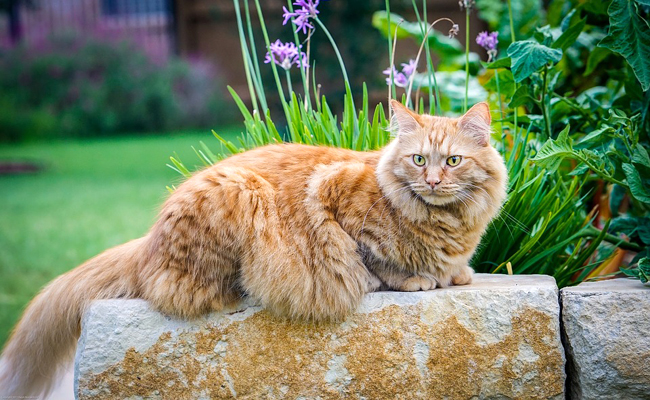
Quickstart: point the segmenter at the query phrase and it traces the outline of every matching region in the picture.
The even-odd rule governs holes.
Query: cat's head
[[[385,183],[385,190],[402,191],[402,195],[393,198],[405,198],[404,193],[417,198],[431,205],[444,205],[453,203],[464,204],[470,206],[486,197],[491,197],[499,206],[504,197],[507,175],[503,160],[497,151],[490,145],[491,121],[489,106],[485,103],[478,103],[459,118],[450,118],[416,114],[394,99],[390,104],[393,111],[392,130],[396,137],[386,150],[378,168],[380,183]],[[475,204],[479,208],[484,208],[485,204]]]

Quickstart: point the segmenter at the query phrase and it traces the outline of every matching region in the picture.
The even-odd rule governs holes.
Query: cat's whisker
[[[512,220],[519,229],[528,234],[530,234],[530,231],[527,226],[507,212],[506,210],[502,209],[497,217],[502,218],[503,218],[500,214],[502,213]],[[464,183],[468,186],[478,189],[482,191],[488,196],[489,196],[488,192],[483,188],[473,184],[469,183]]]
[[[530,236],[530,230],[520,221],[514,217],[509,213],[505,210],[502,209],[500,213],[495,217],[503,220],[505,224],[504,224],[510,231],[511,237],[514,237],[514,233],[511,230],[506,218],[510,218],[517,228]],[[465,183],[465,185],[469,186],[476,189],[480,190],[486,194],[486,196],[489,196],[488,192],[483,188],[479,186],[475,185],[471,183]]]
[[[527,226],[520,221],[505,210],[501,210],[501,212],[509,218],[524,232],[529,235],[531,234],[531,233]]]

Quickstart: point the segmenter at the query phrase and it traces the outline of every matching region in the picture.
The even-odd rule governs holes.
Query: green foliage
[[[592,269],[585,267],[585,263],[604,237],[604,233],[594,234],[583,208],[585,199],[579,195],[583,184],[575,177],[569,181],[565,181],[561,174],[553,170],[546,170],[532,162],[530,155],[534,148],[529,141],[531,132],[514,135],[512,149],[504,154],[509,173],[510,186],[508,196],[499,217],[491,223],[483,238],[482,243],[471,263],[478,272],[494,272],[503,271],[505,265],[511,263],[514,273],[541,273],[553,275],[560,287],[582,280]],[[588,245],[585,238],[595,236],[594,240]]]
[[[525,41],[518,41],[511,44],[506,52],[511,59],[512,67],[512,73],[517,83],[518,83],[529,77],[535,72],[550,62],[555,63],[559,62],[562,57],[562,50],[550,48],[531,40]]]
[[[608,9],[608,14],[610,18],[610,26],[607,36],[598,44],[623,56],[632,68],[644,91],[650,90],[650,27],[647,21],[639,15],[637,10],[638,6],[634,0],[613,0]]]
[[[647,283],[650,279],[650,258],[644,257],[638,263],[638,267],[635,269],[631,269],[621,268],[621,271],[627,275],[639,279],[643,283]]]
[[[71,34],[62,34],[51,38],[39,46],[18,47],[0,51],[0,93],[0,141],[12,141],[61,137],[76,137],[145,131],[158,131],[180,128],[207,126],[226,120],[227,106],[219,94],[213,73],[205,65],[177,60],[172,60],[161,65],[151,60],[141,51],[126,43],[91,37],[82,37]]]
[[[586,183],[580,191],[583,214],[588,204],[598,202],[586,189],[594,185],[609,185],[611,213],[617,218],[608,221],[595,214],[593,225],[605,226],[602,232],[590,226],[572,230],[581,238],[591,238],[589,246],[583,251],[594,253],[585,260],[600,262],[612,251],[604,245],[593,247],[598,240],[638,253],[629,265],[635,265],[650,254],[647,229],[637,227],[649,223],[650,197],[650,160],[648,156],[650,121],[650,95],[648,83],[650,37],[648,33],[647,10],[641,11],[640,5],[647,1],[614,0],[610,2],[576,1],[569,2],[553,1],[548,10],[549,25],[538,28],[529,40],[512,43],[508,49],[508,57],[488,65],[500,78],[508,78],[502,71],[512,71],[515,82],[515,90],[508,105],[511,109],[506,121],[513,122],[522,107],[527,112],[519,117],[519,124],[530,124],[536,137],[530,159],[539,168],[543,168],[558,179],[558,184],[566,185],[577,178]],[[492,77],[485,86],[500,99],[504,94],[508,100],[511,87],[499,91]],[[637,267],[632,274],[643,276]],[[581,273],[576,280],[580,280],[588,275]],[[595,265],[587,263],[586,271]]]

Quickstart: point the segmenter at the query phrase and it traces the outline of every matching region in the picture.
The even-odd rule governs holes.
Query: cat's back
[[[214,173],[232,167],[246,168],[263,178],[274,186],[285,185],[293,181],[293,185],[306,180],[314,173],[316,167],[342,163],[364,163],[374,170],[379,156],[379,152],[361,152],[326,146],[314,146],[298,144],[278,144],[258,148],[234,155],[212,166],[205,172]]]

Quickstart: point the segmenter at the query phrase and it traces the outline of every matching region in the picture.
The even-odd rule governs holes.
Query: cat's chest
[[[359,241],[366,247],[370,248],[374,256],[414,271],[430,268],[432,266],[442,266],[466,264],[477,243],[477,239],[468,228],[463,220],[450,213],[441,212],[424,221],[411,221],[399,216],[394,216],[384,219],[374,230],[372,234],[361,236]]]

